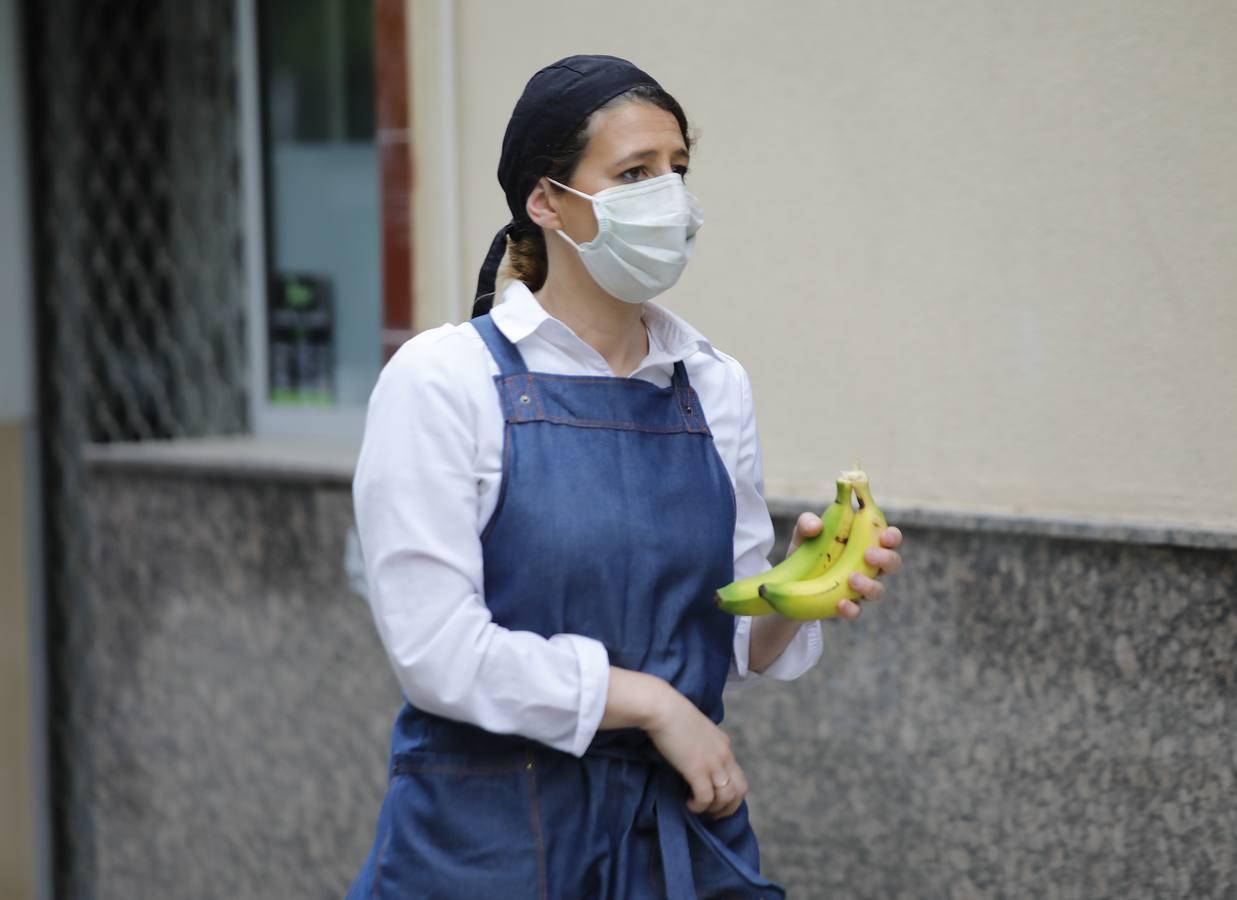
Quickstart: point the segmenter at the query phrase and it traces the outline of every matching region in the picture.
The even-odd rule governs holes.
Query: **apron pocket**
[[[387,794],[386,834],[380,835],[380,854],[375,865],[375,897],[394,898],[414,897],[418,900],[473,900],[483,897],[501,897],[507,900],[543,898],[544,853],[533,793],[533,773],[524,757],[453,754],[414,750],[396,755]]]

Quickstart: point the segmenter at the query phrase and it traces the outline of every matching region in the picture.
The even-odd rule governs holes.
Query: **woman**
[[[349,896],[483,898],[782,897],[783,890],[760,875],[757,846],[745,812],[746,781],[721,728],[723,685],[756,672],[784,680],[803,674],[820,656],[820,626],[770,617],[734,620],[712,603],[713,591],[737,577],[766,569],[774,535],[763,497],[760,453],[746,372],[685,322],[650,300],[674,284],[689,257],[702,216],[684,185],[690,150],[687,122],[678,104],[645,72],[614,56],[574,56],[540,70],[527,85],[508,125],[498,172],[513,218],[495,239],[480,275],[473,321],[424,331],[403,346],[384,370],[372,396],[353,490],[374,619],[406,697],[392,733],[390,779],[373,846]],[[891,527],[869,557],[887,573],[899,567],[900,533]],[[820,530],[819,518],[803,514],[791,545]],[[856,574],[854,584],[867,599],[879,599],[884,585]],[[495,276],[502,258],[510,281],[494,306]],[[840,614],[853,620],[860,609],[847,601]]]

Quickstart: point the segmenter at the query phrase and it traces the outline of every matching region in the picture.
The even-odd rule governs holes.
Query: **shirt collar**
[[[549,314],[522,281],[512,281],[503,291],[500,302],[493,306],[491,313],[494,323],[507,338],[517,345],[531,334],[541,331],[569,336],[577,341],[581,340],[567,325]],[[663,353],[671,360],[684,359],[699,350],[717,356],[711,344],[702,334],[683,319],[662,306],[649,301],[643,304],[643,319],[650,335],[650,354]]]

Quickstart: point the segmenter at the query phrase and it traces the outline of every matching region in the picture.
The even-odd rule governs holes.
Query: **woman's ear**
[[[562,229],[563,225],[558,210],[559,198],[552,189],[547,179],[542,177],[530,193],[526,202],[526,211],[532,222],[541,227],[551,230]]]

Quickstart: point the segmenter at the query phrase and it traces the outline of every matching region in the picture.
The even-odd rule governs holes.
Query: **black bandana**
[[[499,231],[492,243],[479,274],[472,317],[485,314],[492,306],[497,271],[506,249],[506,238],[517,222],[527,222],[526,201],[538,181],[546,172],[551,156],[564,144],[591,113],[615,97],[638,85],[659,86],[653,78],[626,60],[606,55],[578,55],[565,58],[542,69],[530,79],[516,105],[506,130],[498,171],[498,180],[505,193],[513,219]]]

